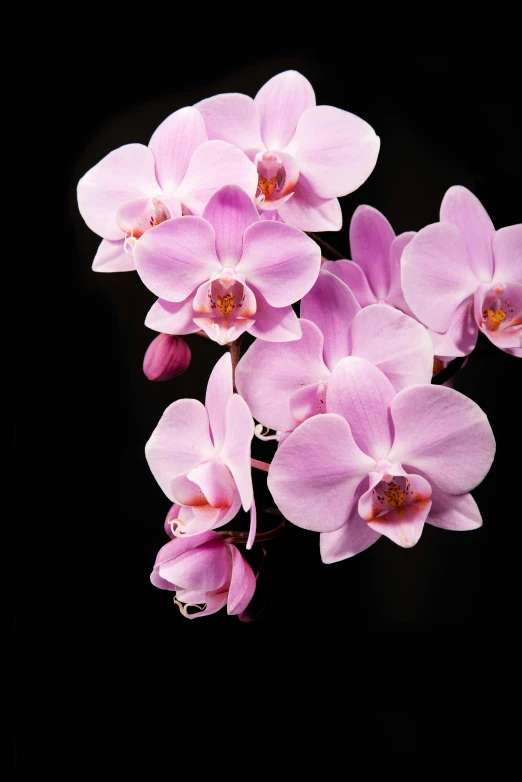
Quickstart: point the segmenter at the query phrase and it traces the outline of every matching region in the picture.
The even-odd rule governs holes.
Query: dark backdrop
[[[142,373],[143,355],[154,334],[142,324],[154,298],[134,273],[94,274],[90,268],[99,240],[84,224],[76,208],[75,187],[79,178],[113,148],[132,142],[147,143],[155,127],[172,111],[219,92],[236,91],[254,95],[267,79],[288,67],[301,71],[314,85],[318,102],[352,111],[372,124],[383,143],[375,171],[360,189],[342,200],[344,228],[324,237],[348,256],[348,225],[355,208],[363,202],[382,210],[398,233],[436,221],[443,193],[453,184],[466,185],[481,199],[498,228],[519,221],[520,143],[515,121],[516,77],[514,62],[501,53],[487,59],[481,49],[389,47],[377,49],[304,44],[265,47],[260,39],[251,51],[226,43],[180,65],[163,53],[155,61],[141,58],[134,25],[125,57],[112,56],[108,38],[90,40],[88,53],[67,48],[75,88],[61,91],[51,130],[58,139],[50,165],[59,193],[51,214],[60,220],[60,240],[47,249],[47,274],[55,286],[48,298],[48,322],[37,343],[47,369],[30,395],[46,434],[34,444],[40,455],[35,480],[45,475],[37,502],[23,495],[48,521],[28,523],[51,552],[36,576],[26,577],[30,658],[49,658],[41,683],[48,687],[39,730],[50,729],[45,749],[52,766],[147,769],[147,780],[159,767],[173,774],[201,771],[253,773],[353,770],[508,770],[515,737],[511,708],[517,668],[518,552],[513,536],[521,516],[517,493],[521,467],[517,445],[516,360],[484,343],[459,374],[456,387],[480,404],[489,417],[499,446],[493,468],[474,494],[485,520],[479,532],[451,533],[427,526],[417,547],[406,551],[385,539],[349,561],[327,566],[320,563],[318,535],[291,527],[285,539],[268,544],[265,611],[249,625],[223,612],[191,623],[180,615],[169,594],[152,588],[148,578],[158,549],[166,542],[162,524],[170,503],[154,481],[144,457],[144,446],[166,406],[179,397],[203,399],[208,375],[224,349],[196,336],[187,337],[194,359],[186,374],[168,383],[150,383]],[[20,741],[22,764],[31,756],[33,731],[23,728]],[[271,503],[261,473],[254,487],[262,505]],[[254,441],[253,456],[270,459],[271,447]],[[42,631],[32,629],[37,615],[43,619]]]

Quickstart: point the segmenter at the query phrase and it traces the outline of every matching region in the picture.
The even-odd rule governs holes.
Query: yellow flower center
[[[273,192],[276,186],[277,180],[277,175],[269,179],[262,176],[259,176],[258,184],[260,189],[267,199],[269,199]]]
[[[225,294],[222,296],[218,295],[217,300],[217,304],[222,314],[225,321],[232,311],[235,305],[235,300],[234,295],[230,294]]]
[[[384,492],[386,499],[389,505],[394,508],[399,508],[402,506],[404,499],[404,492],[398,485],[393,482],[389,483],[390,488]]]
[[[501,309],[494,311],[490,309],[487,309],[486,314],[487,319],[489,328],[493,331],[497,331],[500,325],[506,317],[506,312]]]

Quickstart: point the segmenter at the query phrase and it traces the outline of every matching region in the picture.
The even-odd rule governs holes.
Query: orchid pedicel
[[[476,403],[436,378],[441,368],[459,363],[473,351],[479,331],[501,350],[522,358],[522,224],[496,228],[476,196],[461,185],[452,186],[442,198],[439,222],[397,235],[384,215],[366,203],[355,209],[349,228],[351,258],[324,259],[325,243],[314,232],[342,230],[339,198],[357,190],[374,171],[381,139],[365,120],[339,108],[317,104],[312,84],[295,70],[272,77],[253,98],[239,93],[218,94],[172,113],[155,130],[148,145],[130,144],[117,148],[86,173],[78,184],[78,206],[87,226],[102,238],[92,269],[102,272],[136,271],[144,285],[158,297],[144,322],[155,334],[144,358],[143,372],[152,381],[173,380],[198,359],[181,335],[196,334],[226,348],[209,376],[204,405],[196,399],[178,399],[168,406],[146,444],[146,458],[152,474],[171,504],[164,525],[169,541],[159,550],[151,577],[152,585],[174,593],[174,602],[186,618],[199,618],[223,609],[249,622],[258,576],[266,554],[264,542],[292,532],[292,524],[315,533],[322,562],[329,564],[348,560],[384,537],[405,549],[416,545],[426,523],[451,531],[476,530],[483,522],[471,492],[486,476],[494,459],[495,439],[486,416]],[[253,469],[266,476],[275,507],[255,507]],[[255,458],[257,440],[273,440],[277,448],[270,464]],[[246,351],[240,348],[245,332],[255,340]],[[258,512],[273,521],[258,527]]]

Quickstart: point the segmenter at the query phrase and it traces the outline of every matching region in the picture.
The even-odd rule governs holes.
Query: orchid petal
[[[353,320],[352,329],[352,355],[368,360],[383,372],[397,391],[414,384],[430,383],[433,369],[433,349],[431,340],[426,328],[417,321],[398,310],[384,304],[374,304],[360,310]]]
[[[194,317],[194,322],[198,328],[205,332],[209,338],[222,346],[229,344],[240,336],[246,331],[251,329],[255,321],[247,318],[237,318],[231,323],[218,322],[215,318],[199,317]]]
[[[157,180],[165,191],[174,191],[182,181],[194,151],[208,139],[203,118],[195,107],[185,107],[174,112],[161,123],[152,136],[148,144],[154,155]]]
[[[522,224],[515,224],[501,229],[494,234],[492,242],[495,268],[494,275],[495,282],[504,283],[511,282],[522,283]]]
[[[427,226],[414,236],[404,249],[401,262],[401,279],[404,296],[408,304],[417,318],[428,327],[441,333],[447,331],[456,310],[463,301],[473,294],[480,282],[472,271],[464,238],[459,229],[450,223],[436,223]]]
[[[495,232],[494,226],[487,212],[477,197],[466,188],[461,186],[452,186],[445,194],[440,207],[440,222],[448,222],[456,226],[461,232],[464,238],[468,252],[470,266],[477,278],[483,281],[492,280],[494,268],[492,245],[492,239]]]
[[[212,531],[203,533],[199,538],[175,538],[163,546],[159,551],[157,555],[153,571],[151,575],[151,582],[159,588],[175,591],[177,587],[174,583],[161,578],[159,575],[159,567],[165,565],[174,560],[179,556],[197,547],[210,541],[222,540],[220,535]]]
[[[240,360],[236,368],[235,379],[237,390],[247,403],[254,418],[273,430],[286,431],[293,429],[296,423],[291,414],[289,405],[291,396],[301,388],[328,379],[329,371],[322,360],[323,336],[315,324],[301,319],[302,338],[297,341],[277,343],[271,343],[258,340],[252,345]]]
[[[194,399],[182,399],[174,402],[167,408],[146,445],[145,452],[150,469],[164,493],[174,502],[170,487],[170,483],[173,477],[195,468],[199,461],[212,457],[214,450],[210,436],[207,411],[201,403]]]
[[[227,602],[227,611],[229,615],[233,615],[238,614],[245,610],[253,597],[256,587],[256,579],[251,567],[234,545],[230,544],[225,544],[229,550],[232,560],[232,571]]]
[[[177,531],[181,539],[188,537],[200,536],[203,533],[226,524],[236,516],[241,506],[241,500],[238,492],[236,491],[233,496],[232,501],[230,506],[214,507],[208,504],[191,506],[184,506],[180,508],[177,518],[171,520],[177,522]]]
[[[300,169],[310,183],[317,195],[323,198],[335,198],[352,192],[362,185],[374,169],[376,163],[380,145],[379,138],[369,124],[355,115],[340,109],[324,105],[309,108],[300,116],[294,137],[286,151],[295,157]]]
[[[377,210],[370,206],[362,205],[356,209],[350,224],[350,244],[352,261],[359,265],[364,272],[372,290],[378,299],[386,299],[390,288],[390,246],[395,238],[395,234],[388,220]]]
[[[393,430],[389,413],[390,404],[396,393],[394,387],[385,375],[376,367],[365,359],[352,356],[341,360],[336,366],[329,379],[326,399],[328,412],[340,415],[349,423],[355,442],[367,454],[377,460],[387,457],[393,440]]]
[[[469,491],[482,481],[491,466],[495,450],[495,440],[489,423],[485,414],[473,401],[451,388],[427,385],[410,387],[401,391],[391,403],[391,414],[395,429],[395,439],[389,456],[390,460],[421,469],[426,474],[429,481],[437,484],[442,490],[452,494],[461,494]]]
[[[205,404],[208,414],[211,434],[215,448],[218,452],[223,444],[225,437],[227,409],[228,402],[233,394],[232,369],[232,360],[228,351],[217,362],[210,375],[207,386]]]
[[[176,585],[181,589],[203,592],[215,590],[222,586],[227,581],[227,564],[226,549],[221,540],[214,539],[203,543],[178,555],[172,559],[159,565],[159,573],[160,577]]]
[[[199,102],[195,106],[202,114],[209,139],[218,139],[232,144],[242,150],[253,149],[259,150],[264,147],[260,133],[260,111],[253,99],[248,96],[238,93],[224,93]]]
[[[222,187],[232,183],[243,189],[253,199],[257,186],[258,180],[257,171],[254,165],[245,154],[235,147],[225,142],[216,140],[206,142],[198,147],[191,157],[185,176],[176,191],[176,195],[184,206],[196,215],[201,215],[212,196]]]
[[[271,150],[283,150],[293,138],[299,118],[305,110],[316,105],[315,93],[311,84],[303,75],[293,69],[278,74],[265,83],[256,96],[254,100],[259,109],[261,120],[261,133],[265,147]]]
[[[230,508],[236,488],[234,481],[230,472],[226,466],[218,461],[213,460],[198,465],[187,474],[187,478],[199,486],[209,504],[215,508]]]
[[[169,301],[182,302],[200,285],[211,277],[212,273],[219,274],[221,267],[215,252],[215,233],[210,223],[200,217],[186,216],[162,223],[142,236],[135,247],[135,258],[137,271],[144,284],[157,295]]]
[[[361,308],[377,302],[375,295],[371,289],[365,274],[363,270],[358,265],[352,261],[344,260],[338,260],[334,261],[327,261],[322,266],[322,270],[330,272],[344,282],[354,295]]]
[[[193,333],[199,330],[199,326],[194,323],[193,297],[191,296],[181,302],[172,302],[164,300],[160,298],[153,305],[146,316],[145,325],[149,328],[161,333],[177,335]]]
[[[352,353],[351,327],[353,319],[361,309],[354,295],[340,279],[324,269],[324,264],[312,289],[303,298],[301,302],[301,317],[313,322],[320,330],[324,337],[324,361],[331,371],[338,361]]]
[[[435,355],[453,357],[468,355],[472,352],[477,341],[478,329],[474,316],[474,299],[470,297],[461,303],[455,311],[448,329],[445,333],[440,334],[428,329],[432,342]]]
[[[316,415],[326,413],[326,386],[320,382],[315,384],[303,387],[297,391],[291,396],[289,404],[292,416],[295,422],[300,423],[309,418]]]
[[[259,216],[252,200],[245,191],[235,185],[229,185],[222,188],[213,195],[206,207],[203,214],[204,219],[211,223],[215,232],[216,249],[217,255],[222,265],[234,268],[241,258],[243,250],[243,235],[248,227],[253,224],[259,222]]]
[[[112,272],[135,271],[135,265],[134,258],[125,252],[124,247],[124,239],[122,233],[122,239],[111,241],[103,239],[99,246],[92,265],[93,270],[97,272]]]
[[[404,548],[411,548],[417,543],[421,535],[431,507],[431,500],[428,499],[422,502],[413,503],[401,509],[400,515],[397,511],[391,511],[383,517],[379,517],[368,523],[368,526],[373,530],[385,536],[398,545]]]
[[[258,290],[253,289],[255,294],[257,307],[256,311],[254,324],[249,327],[249,333],[261,340],[278,343],[298,340],[302,337],[302,332],[299,319],[291,306],[277,308],[270,306],[266,300]]]
[[[361,518],[358,512],[358,504],[359,498],[363,492],[364,479],[355,492],[352,510],[346,523],[338,529],[332,532],[320,533],[320,550],[322,562],[326,564],[335,563],[351,557],[367,549],[381,537],[380,533],[369,527],[365,520]]]
[[[305,234],[290,226],[277,222],[261,221],[247,228],[243,240],[243,254],[236,270],[244,275],[249,284],[258,288],[269,304],[275,307],[287,306],[298,300],[309,291],[317,278],[321,263],[321,254],[319,246]]]
[[[129,144],[112,151],[79,180],[77,192],[79,210],[88,227],[100,236],[108,240],[117,240],[121,238],[121,231],[116,222],[116,213],[122,203],[137,197],[153,194],[159,190],[154,171],[154,156],[149,148],[140,144]]]
[[[317,195],[312,186],[305,176],[301,172],[293,191],[293,196],[279,206],[278,211],[281,218],[285,223],[301,230],[317,232],[324,231],[339,231],[342,226],[342,211],[337,198],[323,198]]]
[[[271,464],[268,476],[268,487],[277,505],[285,517],[301,528],[330,533],[345,524],[350,514],[355,490],[363,477],[376,463],[359,449],[346,421],[338,415],[326,414],[306,420],[280,444]]]
[[[467,493],[456,495],[449,494],[441,490],[437,485],[432,483],[432,506],[426,522],[430,524],[450,531],[466,531],[479,528],[482,524],[482,518],[478,507],[471,494]]]
[[[226,426],[225,437],[220,457],[230,470],[235,481],[242,501],[242,506],[245,511],[249,509],[253,500],[253,493],[250,456],[251,450],[251,443],[254,433],[254,423],[248,405],[238,394],[234,394],[228,401],[226,413]]]
[[[187,474],[182,474],[172,478],[170,485],[171,492],[176,504],[182,507],[188,506],[192,507],[201,506],[208,506],[208,501],[199,485],[189,478]]]
[[[389,252],[390,260],[390,288],[385,301],[392,306],[413,317],[413,313],[405,301],[402,289],[401,278],[401,259],[404,249],[416,234],[416,232],[410,231],[398,235],[391,243]]]

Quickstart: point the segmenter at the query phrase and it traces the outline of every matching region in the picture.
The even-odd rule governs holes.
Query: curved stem
[[[254,543],[261,543],[281,537],[284,534],[286,526],[286,519],[283,518],[282,522],[275,528],[266,532],[255,534]],[[248,536],[248,532],[229,530],[219,530],[219,533],[230,543],[246,543]]]
[[[314,240],[325,252],[334,257],[331,259],[345,260],[345,256],[340,253],[339,251],[334,248],[322,238],[316,234],[311,232],[306,232],[308,236]]]
[[[232,342],[228,343],[228,347],[230,352],[232,363],[232,370],[233,384],[235,389],[235,370],[240,358],[242,334],[237,339]]]
[[[268,472],[270,467],[270,464],[253,458],[251,458],[251,466],[258,469],[263,471]]]

